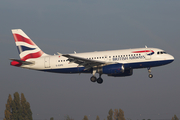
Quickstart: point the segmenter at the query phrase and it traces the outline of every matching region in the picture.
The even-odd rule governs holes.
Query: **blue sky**
[[[145,1],[138,0],[134,1],[118,0],[50,0],[52,1],[44,0],[0,0],[0,53],[1,57],[0,62],[1,67],[0,72],[1,79],[0,90],[1,97],[0,102],[0,118],[4,118],[5,105],[9,94],[12,94],[16,92],[23,93],[31,105],[34,119],[50,119],[51,116],[57,119],[63,119],[65,115],[72,116],[75,120],[82,119],[84,115],[88,115],[89,120],[94,120],[98,114],[101,120],[107,118],[109,109],[117,109],[121,108],[125,113],[126,118],[136,119],[151,118],[157,119],[170,118],[175,114],[180,117],[179,111],[180,107],[179,101],[180,99],[179,94],[180,88],[179,75],[179,65],[180,55],[178,50],[180,43],[180,13],[180,1],[158,0]],[[153,79],[149,79],[147,69],[134,70],[133,76],[129,77],[122,77],[116,78],[103,75],[104,83],[100,85],[90,82],[90,74],[80,74],[69,75],[48,73],[23,69],[10,66],[10,62],[9,58],[19,58],[18,54],[11,31],[16,28],[20,28],[45,52],[49,54],[53,54],[57,52],[64,53],[83,52],[143,47],[146,45],[150,47],[154,47],[163,49],[174,56],[175,60],[172,64],[152,69]]]

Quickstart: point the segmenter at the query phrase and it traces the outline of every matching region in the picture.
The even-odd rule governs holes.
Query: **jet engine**
[[[102,67],[101,69],[101,73],[104,74],[117,74],[125,72],[124,71],[124,65],[122,64],[113,64],[111,65],[107,65]]]

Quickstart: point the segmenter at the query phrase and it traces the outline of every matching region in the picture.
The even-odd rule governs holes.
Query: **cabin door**
[[[151,58],[151,53],[147,52],[145,54],[145,58],[146,60],[150,60]],[[152,50],[147,49],[150,51]]]

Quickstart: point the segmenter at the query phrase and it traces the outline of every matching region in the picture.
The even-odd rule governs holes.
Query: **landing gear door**
[[[45,56],[44,61],[45,68],[50,68],[50,57],[46,57]]]

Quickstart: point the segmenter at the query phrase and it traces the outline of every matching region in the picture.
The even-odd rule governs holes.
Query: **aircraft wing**
[[[89,69],[96,66],[102,65],[105,64],[103,65],[108,64],[110,63],[108,63],[97,60],[88,59],[84,58],[71,55],[67,54],[62,55],[64,54],[60,54],[63,56],[68,58],[68,61],[70,61],[70,63],[74,63],[79,64],[79,67],[81,65],[85,67],[85,69]]]

